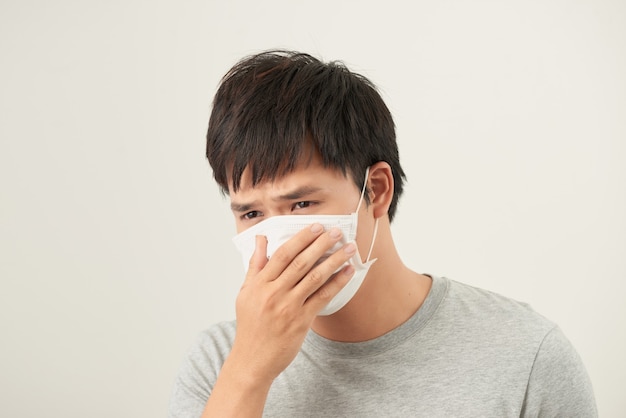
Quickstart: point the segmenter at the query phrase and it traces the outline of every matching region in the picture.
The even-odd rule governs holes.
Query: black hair
[[[363,76],[352,72],[342,63],[336,61],[325,63],[307,54],[291,51],[274,50],[247,57],[236,64],[223,78],[214,99],[208,128],[206,154],[213,171],[213,176],[224,192],[228,194],[229,186],[236,192],[239,188],[243,171],[248,167],[251,171],[253,185],[282,176],[295,169],[298,162],[310,145],[319,153],[324,166],[341,170],[344,175],[350,175],[359,189],[363,186],[366,167],[383,160],[391,166],[394,182],[394,194],[388,213],[390,221],[394,216],[398,200],[403,190],[405,175],[400,164],[393,119],[388,109],[373,83]]]

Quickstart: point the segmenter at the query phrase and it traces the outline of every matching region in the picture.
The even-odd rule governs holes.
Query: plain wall
[[[340,60],[378,85],[395,118],[401,155],[409,180],[393,229],[403,260],[416,271],[445,276],[525,301],[559,325],[576,346],[592,378],[601,416],[618,417],[625,413],[626,297],[626,3],[618,0],[542,1],[274,1],[30,1],[2,0],[0,10],[0,417],[164,417],[177,368],[199,331],[216,322],[234,318],[234,300],[242,279],[241,259],[230,241],[235,232],[228,205],[214,184],[204,154],[204,138],[212,97],[222,75],[242,56],[275,47],[298,49],[328,60]]]

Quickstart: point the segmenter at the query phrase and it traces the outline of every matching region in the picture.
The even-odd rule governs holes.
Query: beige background
[[[592,377],[602,417],[620,417],[625,413],[626,285],[626,3],[616,0],[544,1],[325,1],[310,2],[276,1],[29,1],[0,1],[0,401],[1,417],[164,417],[173,379],[183,355],[199,331],[217,321],[234,318],[233,302],[241,279],[240,259],[229,239],[235,234],[227,205],[213,184],[203,154],[210,100],[223,73],[242,55],[273,47],[297,48],[327,59],[339,59],[371,78],[380,88],[395,116],[401,152],[409,181],[394,228],[402,255],[413,269],[459,280],[528,302],[546,316],[559,323],[579,351]]]

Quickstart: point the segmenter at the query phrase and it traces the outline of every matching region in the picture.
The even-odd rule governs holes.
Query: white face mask
[[[369,169],[366,170],[365,181],[356,211],[348,215],[291,215],[273,216],[253,226],[234,237],[233,242],[241,253],[243,258],[244,268],[247,274],[249,262],[255,250],[256,245],[255,236],[264,235],[267,239],[267,255],[269,259],[279,247],[301,230],[315,223],[321,224],[325,230],[336,227],[342,231],[342,238],[318,260],[319,264],[347,243],[352,242],[356,239],[358,220],[358,213],[364,197]],[[330,315],[341,309],[349,302],[359,289],[370,267],[377,259],[370,260],[371,254],[376,236],[378,223],[376,218],[371,245],[365,262],[363,262],[358,250],[344,265],[351,264],[354,268],[355,272],[351,279],[331,301],[320,311],[319,315]]]

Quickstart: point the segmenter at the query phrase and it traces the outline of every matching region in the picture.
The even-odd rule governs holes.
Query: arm
[[[334,272],[355,253],[354,244],[349,244],[312,269],[315,262],[342,237],[334,230],[324,232],[319,224],[303,230],[277,250],[269,262],[266,257],[266,237],[257,237],[256,250],[250,261],[250,267],[236,302],[237,328],[233,347],[219,374],[207,403],[202,417],[261,417],[271,383],[295,358],[316,315],[347,282],[354,272],[350,265],[334,276]]]
[[[526,417],[553,417],[557,416],[570,417],[598,417],[592,386],[582,361],[571,344],[557,326],[547,334],[538,351],[530,376],[521,416]]]

